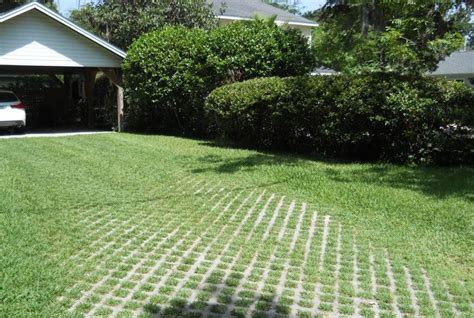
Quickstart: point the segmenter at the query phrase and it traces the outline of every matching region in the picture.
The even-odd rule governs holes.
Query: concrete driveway
[[[7,132],[0,132],[0,139],[8,139],[31,138],[40,138],[45,137],[49,138],[56,137],[79,136],[83,135],[87,135],[106,134],[113,133],[113,131],[105,131],[83,130],[42,130],[44,131],[37,130],[39,131],[34,131],[23,134],[11,134]]]

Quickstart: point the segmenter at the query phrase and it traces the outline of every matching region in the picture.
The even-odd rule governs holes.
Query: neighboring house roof
[[[114,46],[102,39],[83,29],[59,14],[51,10],[45,6],[36,2],[32,2],[17,8],[13,10],[0,14],[0,24],[20,15],[31,11],[36,10],[40,12],[59,23],[79,34],[98,45],[113,53],[122,58],[126,58],[126,53],[120,49]]]
[[[459,77],[474,77],[474,50],[470,50],[468,51],[454,52],[443,61],[440,62],[437,70],[430,74],[436,76]]]
[[[264,3],[260,0],[207,0],[213,4],[213,11],[218,18],[224,20],[247,20],[255,18],[257,16],[268,18],[276,16],[276,23],[286,23],[290,25],[296,25],[314,27],[319,25],[315,22],[310,20],[275,7],[271,5]]]
[[[319,67],[315,69],[311,72],[311,75],[335,75],[338,73],[334,70],[329,68],[323,67]]]

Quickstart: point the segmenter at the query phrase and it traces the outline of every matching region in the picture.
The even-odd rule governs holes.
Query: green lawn
[[[279,317],[287,315],[303,317],[329,313],[347,315],[474,316],[474,281],[473,276],[474,168],[430,168],[314,161],[299,157],[223,148],[211,142],[156,136],[109,134],[93,136],[12,140],[0,140],[0,285],[0,316],[106,316],[163,315],[217,316],[224,314]]]

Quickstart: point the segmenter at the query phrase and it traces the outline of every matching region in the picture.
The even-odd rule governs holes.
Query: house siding
[[[13,66],[37,66],[60,67],[105,67],[115,68],[120,67],[122,59],[111,52],[101,47],[97,44],[85,38],[74,31],[67,28],[38,11],[33,10],[6,21],[0,24],[0,65]]]

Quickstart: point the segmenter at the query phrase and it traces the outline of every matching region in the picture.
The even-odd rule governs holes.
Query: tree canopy
[[[321,15],[322,9],[320,8],[321,9],[311,10],[313,11],[308,11],[304,13],[303,12],[303,17],[304,17],[311,20],[318,21]]]
[[[465,38],[471,27],[469,22],[472,11],[471,0],[419,0],[397,1],[353,0],[342,1],[338,0],[328,0],[322,9],[319,16],[320,27],[315,30],[313,38],[313,46],[319,64],[339,71],[351,73],[375,72],[397,72],[403,74],[418,74],[434,70],[439,62],[451,53],[464,45]]]
[[[126,49],[130,46],[132,42],[143,34],[160,28],[164,26],[177,25],[200,28],[211,28],[218,24],[210,6],[205,0],[158,0],[154,1],[144,0],[102,0],[95,4],[88,4],[77,10],[73,10],[71,14],[71,19],[83,27],[96,34],[102,37],[121,48]]]

